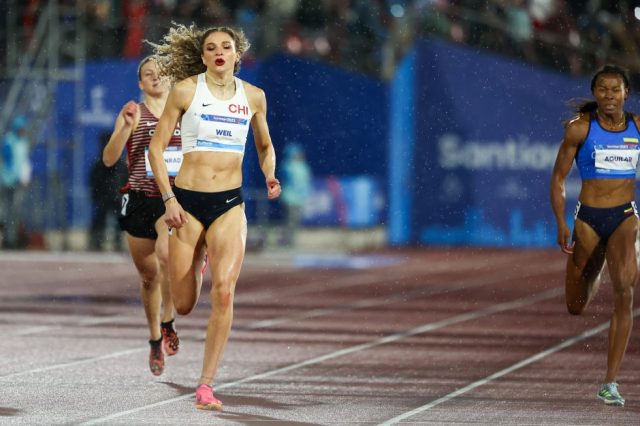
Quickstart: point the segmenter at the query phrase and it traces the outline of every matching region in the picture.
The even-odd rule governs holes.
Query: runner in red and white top
[[[127,161],[129,173],[129,177],[127,185],[128,189],[142,192],[148,197],[160,197],[160,193],[150,168],[148,160],[148,147],[155,130],[159,118],[151,111],[144,102],[138,103],[139,119],[137,124],[126,143]],[[176,161],[181,160],[181,138],[179,124],[174,131],[165,154],[165,160],[168,166],[172,165],[175,172],[170,174],[170,180],[172,187],[177,168],[180,163]]]
[[[140,290],[150,335],[150,345],[149,368],[154,375],[161,375],[164,369],[164,354],[175,355],[179,348],[179,341],[174,325],[175,312],[168,281],[168,227],[163,219],[164,205],[148,162],[148,147],[166,102],[169,91],[168,84],[160,79],[157,63],[151,56],[142,60],[138,68],[139,86],[143,94],[143,101],[139,104],[133,101],[126,102],[117,118],[112,135],[103,152],[103,162],[107,167],[115,164],[126,148],[127,153],[129,176],[127,184],[121,189],[123,193],[119,221],[121,229],[126,232],[129,249],[140,278]],[[180,128],[176,125],[164,156],[170,175],[176,175],[182,161]]]

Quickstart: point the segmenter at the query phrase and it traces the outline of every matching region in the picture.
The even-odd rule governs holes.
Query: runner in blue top
[[[557,241],[563,252],[569,254],[565,282],[566,301],[569,312],[575,315],[582,314],[597,291],[600,275],[606,259],[614,293],[614,310],[609,331],[609,343],[607,371],[597,397],[610,405],[623,406],[625,401],[619,394],[616,380],[631,332],[633,320],[633,295],[638,273],[636,244],[638,229],[638,215],[635,202],[635,180],[640,144],[639,117],[623,110],[629,92],[629,80],[625,70],[614,65],[606,65],[595,74],[591,82],[591,90],[595,100],[582,103],[576,109],[577,115],[566,123],[563,141],[559,149],[551,180],[551,202],[557,225]],[[565,218],[565,180],[575,159],[583,182],[575,212],[575,223],[572,242]]]

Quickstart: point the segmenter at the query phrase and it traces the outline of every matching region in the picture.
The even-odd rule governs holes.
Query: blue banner
[[[143,100],[142,93],[138,85],[137,69],[139,62],[135,60],[108,60],[87,63],[85,69],[85,85],[83,89],[84,96],[80,109],[80,115],[76,114],[76,96],[74,84],[67,82],[60,83],[57,89],[55,119],[58,139],[61,143],[60,149],[55,153],[56,157],[55,163],[60,163],[59,171],[67,191],[68,204],[66,223],[80,227],[86,226],[90,223],[91,207],[88,184],[89,171],[93,163],[101,160],[101,147],[99,142],[102,134],[112,132],[116,118],[124,104],[130,100],[138,102]],[[259,63],[244,64],[239,77],[248,81],[256,81]],[[47,164],[46,152],[42,150],[34,154],[34,164]],[[73,144],[74,133],[80,131],[82,135],[81,153]],[[259,170],[249,170],[248,173],[260,173]],[[251,136],[248,145],[253,147],[253,141]],[[251,164],[257,168],[257,159]],[[79,161],[82,165],[74,167]]]
[[[264,89],[268,100],[268,124],[279,159],[290,142],[302,145],[314,176],[364,176],[384,183],[387,171],[386,160],[387,86],[384,82],[312,61],[284,55],[276,55],[271,59],[243,64],[239,77]],[[113,61],[94,61],[86,65],[84,97],[77,97],[72,82],[59,83],[56,99],[55,126],[59,148],[55,153],[40,150],[34,154],[34,162],[38,170],[45,170],[47,164],[57,164],[67,194],[68,216],[65,221],[73,226],[87,226],[90,220],[91,209],[88,184],[89,171],[93,162],[100,161],[101,151],[99,140],[101,133],[111,133],[117,115],[128,100],[142,100],[137,78],[138,61]],[[260,170],[251,131],[243,164],[244,188],[264,188],[264,179]],[[356,226],[367,226],[371,218],[332,220],[332,224],[352,224]],[[349,192],[350,184],[340,186],[346,197],[361,199],[361,195]],[[247,213],[250,218],[256,214],[253,200],[248,195]],[[74,135],[82,134],[82,143],[78,150],[73,143]],[[80,114],[76,114],[76,100],[81,101]],[[376,216],[379,224],[383,221],[382,216]],[[350,178],[341,178],[342,183]]]
[[[263,63],[257,84],[265,90],[268,102],[270,133],[279,156],[290,142],[296,143],[302,146],[314,175],[319,176],[340,176],[367,175],[386,180],[387,175],[388,101],[388,84],[383,81],[299,57],[278,54]]]
[[[574,78],[444,42],[420,41],[402,65],[392,87],[391,129],[390,240],[393,244],[411,244],[542,247],[555,245],[556,236],[555,223],[549,201],[549,182],[563,131],[562,120],[572,116],[566,101],[578,98],[591,98],[589,80]],[[569,223],[581,184],[575,167],[567,181],[567,216]]]

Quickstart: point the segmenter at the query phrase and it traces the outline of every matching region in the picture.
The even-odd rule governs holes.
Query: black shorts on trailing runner
[[[579,202],[577,204],[574,215],[574,219],[578,219],[584,222],[591,227],[602,240],[606,241],[623,221],[627,218],[633,215],[638,216],[636,205],[634,201],[619,206],[608,208],[598,208],[587,206]]]
[[[156,221],[165,213],[165,207],[161,197],[149,197],[142,191],[130,191],[122,195],[122,201],[119,213],[118,220],[121,229],[134,237],[157,240],[158,235],[155,228]]]
[[[219,217],[232,208],[243,203],[243,197],[241,188],[218,192],[200,192],[183,189],[176,186],[172,188],[177,200],[184,210],[189,213],[195,218],[204,226],[205,230]]]

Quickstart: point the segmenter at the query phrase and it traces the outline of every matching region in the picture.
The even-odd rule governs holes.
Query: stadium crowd
[[[92,35],[91,52],[93,56],[122,54],[126,57],[139,57],[145,49],[142,39],[158,40],[172,21],[188,24],[194,22],[199,25],[226,24],[241,26],[255,42],[251,53],[256,57],[263,57],[281,49],[291,53],[315,58],[367,74],[390,77],[397,61],[416,37],[430,35],[524,59],[528,62],[554,68],[575,75],[587,74],[604,62],[614,62],[624,64],[635,74],[640,74],[640,34],[634,13],[634,3],[630,1],[582,0],[184,0],[92,0],[87,2],[88,28],[99,29]],[[110,49],[103,49],[100,44],[110,38],[114,44]],[[121,37],[104,37],[104,32],[112,32],[116,28]]]
[[[390,77],[398,60],[417,37],[433,36],[519,58],[529,62],[576,75],[586,75],[605,62],[614,62],[629,68],[636,81],[640,79],[640,26],[636,24],[636,3],[630,0],[609,1],[605,0],[179,0],[85,0],[83,14],[88,30],[88,57],[93,58],[117,57],[138,58],[149,51],[143,40],[158,41],[172,22],[189,24],[193,22],[200,26],[229,25],[242,27],[254,44],[247,59],[264,57],[279,50],[324,61],[356,71],[384,78]],[[19,9],[15,15],[26,34],[32,29],[45,0],[14,2]],[[61,3],[75,4],[74,0],[61,0]]]

